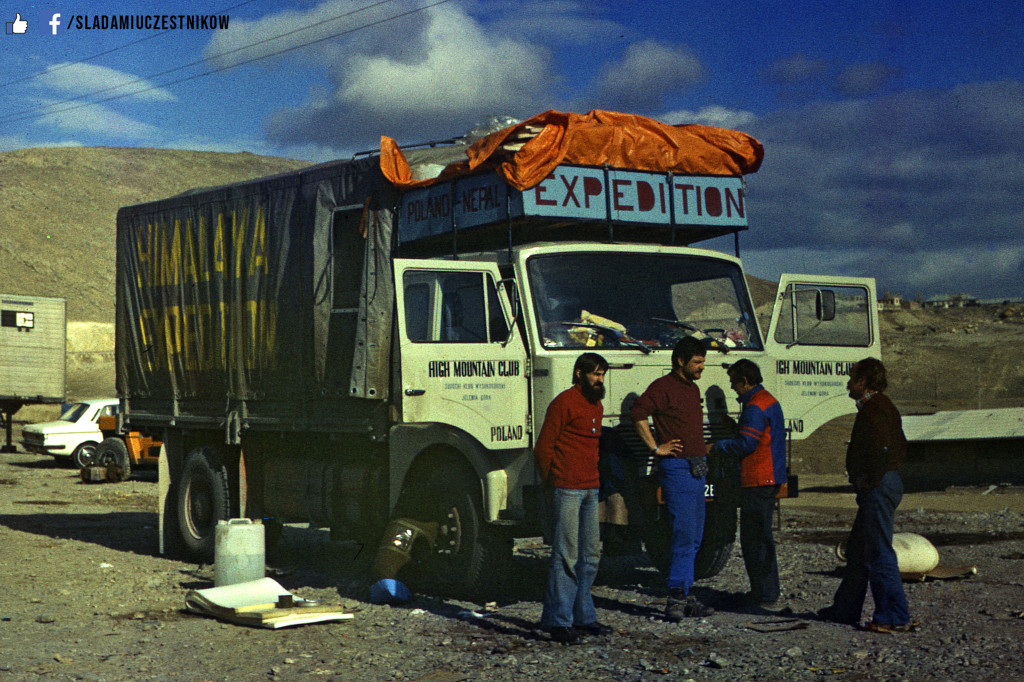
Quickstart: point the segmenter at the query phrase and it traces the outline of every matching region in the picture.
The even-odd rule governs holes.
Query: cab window
[[[783,296],[782,305],[774,336],[777,343],[823,346],[869,346],[872,342],[872,331],[868,290],[863,287],[808,285],[794,283],[787,288]]]
[[[484,343],[505,341],[508,331],[508,324],[500,304],[494,280],[487,272],[452,272],[409,270],[404,273],[403,285],[405,328],[408,339],[414,342],[467,343]]]

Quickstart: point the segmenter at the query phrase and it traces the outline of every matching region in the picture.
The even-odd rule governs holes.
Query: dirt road
[[[944,564],[977,564],[979,574],[967,580],[908,584],[907,590],[914,617],[924,622],[920,632],[896,636],[877,635],[804,617],[826,603],[837,584],[835,546],[848,529],[854,506],[834,477],[806,479],[801,497],[784,503],[778,540],[787,611],[750,614],[731,606],[730,595],[747,589],[738,551],[720,576],[697,584],[697,593],[720,610],[710,618],[672,625],[659,618],[665,592],[655,571],[641,564],[605,562],[595,593],[601,619],[615,628],[615,634],[570,648],[554,644],[536,631],[547,549],[534,539],[517,543],[513,586],[492,607],[419,595],[403,607],[368,603],[368,550],[324,541],[324,533],[288,526],[280,555],[268,572],[296,595],[342,606],[354,614],[353,620],[274,631],[242,627],[188,614],[182,608],[187,590],[212,585],[213,569],[157,555],[154,480],[112,484],[81,484],[75,472],[29,454],[0,454],[0,559],[5,583],[0,608],[0,680],[431,680],[624,680],[869,679],[1015,679],[1024,675],[1024,497],[1019,489],[975,489],[909,496],[898,515],[898,529],[921,533],[937,544]]]

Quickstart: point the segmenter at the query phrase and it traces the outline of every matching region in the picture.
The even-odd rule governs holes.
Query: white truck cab
[[[762,334],[738,258],[711,250],[656,245],[564,242],[517,247],[506,253],[463,255],[460,261],[397,259],[395,265],[404,421],[453,423],[491,450],[532,445],[551,399],[571,384],[572,367],[579,353],[593,349],[611,363],[606,379],[605,424],[632,438],[628,409],[654,379],[670,371],[670,352],[679,339],[690,334],[704,340],[709,349],[701,385],[706,411],[738,417],[739,406],[729,388],[726,368],[742,357],[757,362],[764,376],[764,385],[782,404],[794,439],[804,438],[826,422],[853,410],[844,386],[851,363],[880,353],[874,279],[784,274],[766,334]],[[510,259],[519,303],[509,300],[498,260]],[[489,510],[490,521],[518,502],[507,499]]]

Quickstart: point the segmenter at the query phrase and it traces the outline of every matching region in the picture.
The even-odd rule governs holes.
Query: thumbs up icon
[[[6,27],[6,34],[25,34],[27,29],[27,22],[21,18],[20,13],[16,13],[16,18],[14,22],[7,22]]]

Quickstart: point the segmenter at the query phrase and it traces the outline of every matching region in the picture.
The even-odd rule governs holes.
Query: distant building
[[[879,305],[879,310],[899,310],[903,305],[903,299],[901,294],[885,291]]]
[[[968,294],[956,294],[954,295],[938,295],[926,300],[923,304],[924,307],[935,308],[951,308],[973,306],[979,305],[979,299]]]

